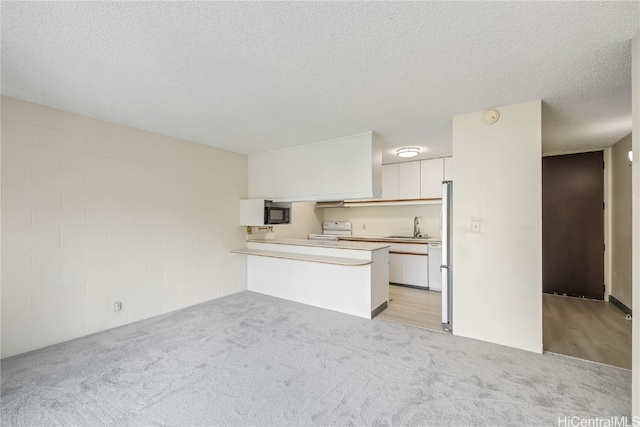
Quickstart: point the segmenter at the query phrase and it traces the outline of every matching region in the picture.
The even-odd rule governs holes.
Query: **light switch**
[[[471,224],[471,231],[474,232],[479,233],[480,231],[480,222],[478,221],[472,221]]]

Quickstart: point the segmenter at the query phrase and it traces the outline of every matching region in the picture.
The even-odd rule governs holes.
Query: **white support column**
[[[640,313],[637,313],[640,309],[640,193],[637,189],[640,189],[640,27],[632,38],[632,146],[633,154],[632,177],[632,266],[632,309],[634,313],[632,324],[632,412],[634,417],[640,417]]]
[[[523,349],[542,354],[542,306],[541,141],[541,100],[528,103],[499,107],[500,119],[491,124],[483,121],[483,111],[453,117],[453,152],[456,163],[456,174],[453,187],[453,334]],[[479,232],[472,231],[472,223],[481,224]]]

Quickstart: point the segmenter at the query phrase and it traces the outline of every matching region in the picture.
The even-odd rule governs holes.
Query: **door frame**
[[[611,165],[612,147],[608,147],[603,150],[604,170],[604,201],[605,205],[604,214],[604,240],[605,244],[604,259],[604,273],[605,287],[604,300],[608,302],[610,299],[610,293],[612,281],[612,273],[611,269],[612,259],[612,232],[611,212],[612,200],[612,170],[610,166]]]
[[[603,300],[608,302],[610,295],[610,289],[612,281],[611,262],[611,212],[610,214],[612,192],[611,187],[612,178],[610,165],[611,155],[611,147],[603,147],[597,148],[580,150],[560,151],[545,153],[541,157],[551,157],[563,155],[576,154],[602,151],[604,164],[603,175],[604,183],[603,181],[604,224],[603,223],[605,250],[603,252],[604,277],[603,277],[605,288]]]

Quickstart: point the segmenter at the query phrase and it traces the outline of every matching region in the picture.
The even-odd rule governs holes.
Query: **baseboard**
[[[383,303],[371,312],[371,317],[372,319],[378,315],[382,312],[387,308],[387,301],[386,301]]]
[[[614,297],[610,295],[609,297],[609,301],[619,309],[625,313],[625,314],[632,315],[632,310],[624,304]]]
[[[419,286],[406,284],[394,282],[389,282],[390,285],[401,286],[401,287],[417,289],[424,290],[431,290],[427,287]]]

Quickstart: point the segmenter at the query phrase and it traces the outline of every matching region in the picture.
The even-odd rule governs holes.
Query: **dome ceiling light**
[[[397,156],[405,158],[413,157],[418,155],[420,151],[420,149],[415,147],[406,147],[398,149],[396,151]]]

